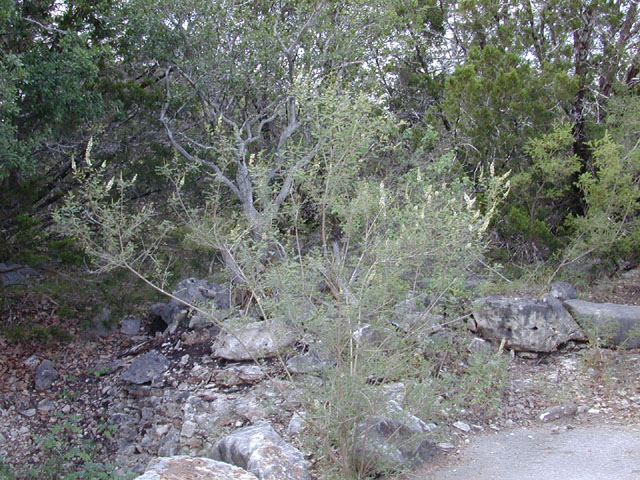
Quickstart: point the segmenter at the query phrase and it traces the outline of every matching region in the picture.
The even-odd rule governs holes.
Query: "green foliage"
[[[0,327],[0,334],[4,336],[7,340],[13,343],[65,343],[70,342],[73,338],[72,334],[60,326],[55,325],[47,326],[38,324],[34,322],[27,322],[19,324],[9,323]]]
[[[583,366],[590,370],[597,378],[607,378],[606,371],[611,365],[610,358],[606,348],[611,346],[611,340],[615,337],[618,332],[619,326],[615,321],[603,322],[594,322],[587,318],[581,318],[579,322],[588,340],[588,347],[580,352]]]
[[[0,458],[0,480],[17,480],[17,478],[11,471],[8,467],[4,465],[3,461]]]
[[[476,414],[482,413],[486,415],[496,413],[502,404],[502,394],[506,389],[508,378],[508,360],[504,357],[488,351],[480,351],[472,354],[462,375],[453,376],[448,379],[451,383],[452,403],[459,408],[469,409]]]
[[[593,161],[590,169],[580,176],[578,184],[584,195],[587,210],[584,215],[570,219],[570,225],[575,232],[571,248],[565,253],[568,259],[583,255],[587,252],[603,256],[635,252],[638,247],[634,240],[638,238],[640,206],[640,157],[635,149],[625,153],[607,133],[602,139],[591,143]]]
[[[279,208],[272,207],[273,192],[269,186],[256,188],[255,201],[267,216],[258,236],[252,235],[250,217],[239,221],[232,211],[217,210],[218,190],[213,190],[207,216],[201,208],[188,206],[181,192],[187,174],[184,169],[166,168],[177,188],[173,202],[192,231],[189,240],[220,252],[228,275],[236,290],[245,293],[245,309],[262,318],[281,318],[298,327],[312,344],[316,344],[337,363],[324,371],[332,391],[315,411],[317,433],[326,452],[336,452],[333,464],[345,478],[364,473],[351,462],[354,426],[381,407],[378,385],[401,380],[410,388],[421,386],[435,369],[428,334],[437,327],[443,307],[451,317],[461,313],[443,300],[458,290],[466,270],[485,250],[488,225],[509,188],[505,175],[497,177],[492,166],[476,180],[483,197],[479,201],[471,192],[470,181],[460,180],[440,185],[429,170],[409,169],[401,178],[379,179],[365,172],[376,172],[376,164],[402,142],[398,127],[383,114],[377,112],[366,98],[350,96],[329,90],[313,99],[305,96],[305,89],[299,95],[300,104],[312,108],[307,127],[315,142],[315,156],[308,169],[296,171],[292,191]],[[156,258],[157,244],[145,241],[157,214],[150,208],[134,216],[126,210],[122,198],[132,182],[117,177],[108,179],[106,167],[93,167],[87,153],[85,170],[76,169],[77,178],[85,185],[55,214],[59,229],[74,238],[106,268],[123,267],[139,273],[147,265],[138,259]],[[320,235],[319,241],[302,247],[299,231],[304,227],[299,197],[312,207]],[[413,296],[428,297],[433,305],[408,325],[395,307]],[[264,185],[266,155],[256,152],[248,163],[255,186]],[[380,339],[355,338],[367,323]],[[292,143],[281,150],[295,158],[299,147]],[[454,157],[441,158],[437,168]]]
[[[125,193],[135,182],[135,177],[131,180],[124,179],[121,174],[117,177],[110,173],[105,162],[94,166],[91,160],[91,141],[86,151],[84,168],[74,165],[74,174],[76,179],[83,184],[83,188],[76,193],[71,194],[63,206],[54,213],[54,218],[57,223],[57,230],[64,235],[75,239],[86,254],[95,260],[100,271],[109,271],[117,267],[136,268],[146,262],[150,263],[160,277],[166,274],[155,258],[164,237],[173,228],[169,221],[158,221],[156,212],[148,205],[142,205],[138,210],[132,210],[126,203]],[[143,253],[139,249],[141,244],[145,247]]]
[[[472,47],[465,60],[447,80],[443,103],[443,108],[450,124],[454,125],[460,139],[457,146],[464,155],[463,159],[468,169],[473,170],[479,164],[495,163],[498,171],[514,170],[523,154],[526,141],[539,131],[544,131],[552,117],[554,101],[544,87],[544,79],[523,59],[513,52],[494,45],[488,45],[484,48]]]
[[[505,206],[506,215],[499,227],[502,234],[507,240],[512,250],[521,258],[529,261],[547,258],[553,250],[562,245],[558,238],[568,213],[573,184],[580,169],[580,161],[572,151],[573,139],[570,124],[557,125],[550,133],[529,141],[524,147],[528,162],[520,166],[512,178],[512,201]]]
[[[38,4],[23,8],[18,3],[3,0],[2,5],[3,14],[0,18],[0,29],[3,33],[3,41],[0,45],[0,113],[3,120],[0,124],[0,148],[4,152],[0,159],[0,180],[12,173],[32,174],[51,164],[51,159],[37,154],[38,150],[48,143],[59,142],[65,138],[72,138],[84,129],[105,117],[107,110],[99,85],[99,80],[111,54],[111,49],[104,43],[105,31],[98,35],[94,26],[101,22],[104,26],[108,21],[108,9],[102,8],[100,21],[96,19],[88,26],[90,14],[70,5]],[[103,8],[111,2],[99,2]]]
[[[64,265],[70,265],[79,266],[83,265],[85,258],[82,254],[76,247],[72,238],[61,238],[59,239],[54,239],[49,241],[48,246],[48,251]]]
[[[397,185],[397,190],[388,188],[385,184],[360,181],[353,190],[346,190],[336,197],[326,195],[327,204],[321,207],[335,212],[342,237],[332,245],[328,238],[321,246],[306,252],[285,250],[283,260],[273,261],[266,270],[243,260],[256,257],[241,250],[235,255],[236,265],[251,281],[246,285],[253,293],[266,317],[284,318],[304,331],[309,339],[321,340],[320,349],[336,361],[336,367],[326,367],[322,398],[317,391],[310,394],[308,411],[312,412],[311,435],[317,448],[317,439],[321,437],[323,453],[333,460],[322,468],[328,472],[335,468],[343,478],[363,478],[368,470],[366,466],[352,464],[353,435],[354,427],[385,406],[380,385],[400,380],[411,390],[423,390],[434,372],[434,362],[430,359],[439,352],[426,338],[438,325],[437,309],[434,305],[408,325],[403,317],[395,327],[396,307],[418,290],[428,298],[442,298],[450,293],[462,278],[464,270],[484,251],[484,234],[505,187],[505,178],[490,177],[486,183],[484,214],[476,204],[476,200],[467,194],[463,184],[434,186],[420,172],[410,171]],[[469,405],[476,398],[496,402],[504,379],[503,363],[472,358],[468,371],[468,391],[460,394],[458,406]],[[428,416],[430,411],[422,407],[433,397],[408,407],[411,411]],[[337,167],[331,174],[344,175]],[[431,394],[436,395],[443,393],[435,387]],[[484,375],[483,381],[478,381],[477,375]],[[448,313],[455,316],[456,310],[452,309]],[[295,237],[289,244],[296,245]]]
[[[38,444],[37,451],[33,455],[39,455],[42,460],[39,465],[19,473],[21,478],[28,479],[59,480],[78,480],[113,479],[122,480],[133,478],[133,474],[124,474],[118,471],[115,465],[101,463],[93,460],[102,447],[86,439],[81,427],[73,420],[68,421],[54,425],[49,433],[37,439]]]

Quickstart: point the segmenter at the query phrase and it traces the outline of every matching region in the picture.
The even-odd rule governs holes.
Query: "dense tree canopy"
[[[439,172],[446,163],[445,181],[466,177],[472,182],[492,164],[499,174],[510,170],[516,175],[513,190],[495,226],[504,244],[528,258],[543,257],[562,244],[558,239],[578,233],[570,218],[588,215],[592,182],[606,178],[609,165],[598,152],[605,140],[621,146],[630,177],[628,188],[637,188],[637,124],[632,113],[637,111],[640,34],[637,0],[591,1],[405,0],[381,1],[264,0],[246,1],[66,0],[62,2],[3,0],[0,10],[0,177],[6,190],[28,181],[38,183],[37,208],[52,202],[70,188],[71,157],[80,157],[90,137],[95,139],[94,155],[113,160],[113,168],[142,173],[144,182],[153,177],[153,167],[174,157],[202,168],[223,187],[223,200],[238,207],[257,237],[276,217],[286,199],[304,183],[304,171],[322,175],[321,161],[330,145],[331,118],[317,112],[354,101],[370,118],[393,115],[396,126],[394,154],[376,152],[376,165],[362,165],[356,175],[385,177],[417,166]],[[6,217],[32,207],[5,203]],[[626,224],[638,217],[635,212],[625,217]]]

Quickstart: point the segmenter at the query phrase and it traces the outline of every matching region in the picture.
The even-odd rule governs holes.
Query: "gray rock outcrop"
[[[213,358],[221,358],[238,361],[251,360],[255,358],[265,358],[275,356],[285,348],[294,344],[298,337],[294,330],[281,321],[275,320],[268,320],[261,322],[255,322],[233,332],[222,333],[217,336],[212,345],[211,350]]]
[[[586,330],[592,331],[596,335],[607,345],[618,345],[627,348],[640,348],[640,306],[611,304],[612,303],[595,303],[574,299],[563,302],[566,307],[580,325]]]
[[[35,389],[39,391],[48,390],[56,379],[57,379],[58,375],[51,361],[49,360],[43,360],[38,367],[35,374],[34,385],[35,383]]]
[[[557,350],[558,346],[571,340],[577,340],[581,341],[586,339],[580,327],[565,309],[560,301],[548,295],[540,299],[525,297],[507,297],[493,296],[482,299],[474,303],[473,314],[476,330],[487,339],[499,342],[504,338],[506,347],[518,351],[551,352]]]
[[[158,352],[152,351],[141,356],[135,359],[127,370],[124,371],[121,377],[124,381],[138,385],[141,385],[149,382],[154,383],[162,379],[163,374],[169,367],[170,362],[165,356]]]
[[[37,276],[39,272],[28,266],[16,264],[10,264],[0,263],[0,283],[2,287],[7,287],[13,285],[29,285],[29,277]]]
[[[234,386],[244,384],[249,384],[258,382],[266,377],[265,371],[258,365],[235,365],[217,371],[213,376],[216,383],[227,386]]]
[[[562,301],[577,298],[578,296],[577,292],[573,285],[567,282],[556,282],[551,286],[550,295]]]
[[[360,472],[371,474],[380,474],[403,467],[411,466],[429,459],[436,453],[437,447],[430,437],[432,428],[416,417],[407,413],[394,401],[390,401],[387,410],[384,414],[370,416],[355,427],[355,442],[353,456],[353,463]]]
[[[264,423],[258,425],[242,428],[223,438],[214,445],[213,458],[244,468],[255,475],[261,480],[310,480],[310,475],[307,469],[308,465],[301,452],[283,440],[270,425]]]
[[[167,326],[171,326],[187,317],[189,309],[188,305],[201,306],[205,306],[209,304],[219,310],[228,310],[230,307],[230,295],[229,290],[213,282],[201,279],[189,278],[178,283],[172,293],[173,297],[167,304],[156,304],[152,306],[151,311],[152,315],[161,318]]]
[[[291,357],[286,363],[287,369],[292,373],[303,374],[321,371],[323,369],[336,363],[315,350],[310,350],[307,352]]]
[[[141,319],[136,317],[129,317],[131,318],[126,318],[121,321],[120,331],[123,335],[132,336],[138,335],[140,331],[141,323]]]
[[[238,467],[222,462],[206,458],[183,456],[176,456],[172,457],[163,457],[152,460],[144,474],[136,478],[139,480],[251,480],[256,480],[256,476]]]

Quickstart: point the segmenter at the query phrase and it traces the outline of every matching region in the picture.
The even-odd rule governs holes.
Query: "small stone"
[[[190,421],[185,421],[182,426],[181,432],[180,432],[182,437],[191,438],[195,433],[197,426],[196,424]]]
[[[453,427],[466,433],[470,432],[471,428],[469,425],[461,421],[457,421],[452,424]]]
[[[445,442],[441,443],[439,443],[436,445],[439,449],[447,451],[452,450],[456,447],[453,444]]]
[[[474,337],[470,342],[467,347],[467,351],[472,353],[481,352],[489,352],[491,349],[490,343],[488,341],[478,337]]]
[[[36,410],[35,408],[32,408],[18,412],[22,415],[28,417],[32,417],[36,415]]]
[[[63,413],[67,414],[71,411],[71,407],[69,405],[65,405],[61,410]]]
[[[573,285],[567,282],[557,282],[552,285],[550,295],[562,301],[566,300],[575,299],[578,297],[577,292]]]
[[[124,381],[138,385],[150,382],[154,383],[161,379],[164,373],[169,367],[169,361],[165,356],[158,352],[152,351],[135,359],[129,368],[123,373],[121,377]]]
[[[215,372],[214,377],[216,383],[227,386],[232,386],[244,384],[250,384],[258,382],[264,379],[266,375],[263,369],[257,365],[236,365]]]
[[[124,335],[130,336],[134,336],[138,334],[140,330],[141,324],[141,319],[133,317],[134,318],[127,318],[123,319],[121,323],[120,332]]]
[[[577,411],[577,407],[573,405],[568,405],[566,406],[557,406],[550,409],[541,414],[539,417],[540,420],[545,423],[551,422],[561,418],[575,415]]]
[[[113,321],[112,323],[112,316],[110,310],[105,307],[103,307],[101,311],[93,317],[90,323],[90,326],[86,332],[90,336],[97,336],[101,338],[105,338],[116,332],[117,327]]]
[[[40,362],[38,356],[34,354],[35,355],[32,355],[23,362],[24,365],[31,368],[36,367],[39,363]]]
[[[57,379],[58,375],[51,361],[49,360],[45,360],[40,363],[36,372],[34,381],[35,389],[39,391],[48,390],[56,379]]]
[[[27,426],[23,426],[17,431],[21,434],[24,435],[28,433],[29,433],[29,428]]]
[[[295,435],[299,433],[303,429],[305,422],[306,412],[294,412],[288,425],[287,432],[290,435]]]
[[[288,370],[292,373],[302,374],[316,372],[336,363],[314,350],[310,350],[309,352],[297,355],[289,359],[286,364]]]
[[[521,351],[522,352],[517,352],[517,356],[524,359],[537,359],[539,356],[539,354],[535,352]]]
[[[56,406],[54,401],[50,399],[46,398],[38,402],[37,409],[40,412],[49,412],[55,409]]]
[[[188,354],[186,354],[182,356],[179,362],[180,365],[182,366],[186,366],[189,361],[190,357]]]

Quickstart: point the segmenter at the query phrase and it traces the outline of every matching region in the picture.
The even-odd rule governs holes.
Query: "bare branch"
[[[290,169],[276,198],[274,201],[274,206],[277,210],[286,198],[290,191],[294,178],[295,174],[301,169],[305,167],[315,156],[319,147],[317,145],[314,149],[309,152],[304,156]]]
[[[168,109],[171,96],[170,87],[170,75],[173,67],[168,66],[165,73],[166,95],[166,99],[161,111],[160,120],[164,127],[171,145],[186,159],[191,162],[197,162],[208,167],[214,171],[217,180],[225,184],[238,198],[242,200],[241,192],[235,184],[227,177],[223,173],[217,164],[200,158],[196,155],[189,153],[175,138],[173,132],[170,127],[170,123],[166,115]]]

